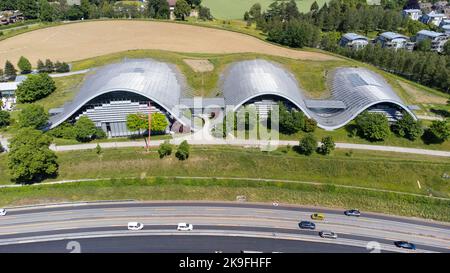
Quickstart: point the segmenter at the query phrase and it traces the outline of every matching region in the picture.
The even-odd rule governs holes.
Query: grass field
[[[191,155],[187,161],[179,161],[174,156],[160,160],[155,149],[148,153],[143,149],[136,148],[118,149],[105,149],[100,157],[92,150],[65,152],[57,153],[60,170],[57,180],[96,178],[151,177],[156,176],[221,177],[279,179],[302,181],[310,181],[334,184],[357,186],[437,196],[444,197],[450,197],[450,187],[447,180],[442,178],[443,173],[450,173],[450,159],[433,157],[362,151],[353,151],[349,157],[348,151],[342,150],[335,151],[332,156],[314,155],[310,157],[299,155],[291,150],[285,153],[283,148],[271,153],[264,153],[256,149],[244,149],[237,147],[212,146],[208,147],[192,147]],[[5,155],[0,155],[0,183],[5,184],[10,183],[6,163]],[[421,188],[416,184],[420,180]]]
[[[212,14],[215,18],[222,19],[242,19],[245,12],[249,10],[252,5],[256,3],[260,3],[264,11],[270,4],[274,2],[274,0],[203,0],[202,3],[205,6],[210,8]],[[302,12],[308,12],[312,4],[315,0],[296,0],[297,8]],[[326,2],[329,2],[326,0],[316,0],[320,7]]]
[[[363,190],[334,187],[330,185],[308,185],[295,183],[265,182],[207,179],[209,180],[187,179],[176,179],[154,178],[127,180],[115,179],[111,181],[81,182],[57,185],[41,185],[17,188],[0,189],[0,206],[27,205],[32,204],[77,201],[83,201],[131,199],[144,201],[149,200],[194,200],[235,201],[237,195],[243,195],[251,202],[271,202],[275,200],[282,203],[301,205],[323,206],[343,209],[356,207],[362,210],[407,216],[427,218],[443,221],[450,221],[450,201],[433,199],[423,197],[400,195],[402,194],[376,192]]]

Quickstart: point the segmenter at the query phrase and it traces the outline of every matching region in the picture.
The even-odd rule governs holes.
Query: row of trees
[[[46,59],[45,64],[42,60],[38,60],[37,65],[37,73],[51,73],[56,72],[61,73],[70,72],[70,67],[67,63],[58,61],[54,64],[50,59]],[[13,80],[16,78],[18,70],[16,68],[8,59],[5,63],[4,69],[0,69],[0,81],[8,81]],[[21,56],[16,66],[20,69],[20,74],[29,74],[33,71],[31,62],[25,57]]]
[[[445,92],[450,93],[450,55],[444,56],[435,53],[415,51],[411,52],[403,50],[394,51],[389,49],[383,48],[378,45],[369,45],[359,50],[352,50],[348,48],[343,48],[333,45],[328,42],[323,42],[324,49],[355,59],[364,62],[372,64],[384,70],[404,77],[408,79],[430,87],[436,88]],[[450,50],[450,41],[446,44],[447,50]]]
[[[299,144],[296,148],[299,153],[302,154],[309,156],[316,152],[320,154],[327,155],[331,153],[335,148],[335,143],[332,137],[330,136],[326,136],[322,138],[320,146],[318,146],[318,142],[316,138],[312,133],[309,133],[304,136],[303,136],[299,142]]]
[[[450,135],[450,127],[447,120],[438,121],[440,120],[433,121],[431,125],[427,128],[424,128],[420,121],[414,120],[408,113],[404,112],[400,120],[392,124],[389,123],[387,117],[381,113],[374,113],[366,111],[358,116],[355,120],[356,128],[356,134],[358,134],[362,137],[370,141],[381,141],[387,138],[392,132],[401,137],[403,137],[413,141],[421,137],[428,143],[440,143],[449,139]]]
[[[61,20],[73,20],[107,18],[146,18],[169,19],[170,13],[169,5],[167,0],[148,0],[146,5],[143,9],[140,3],[131,1],[99,0],[81,0],[80,5],[68,5],[66,0],[2,0],[0,3],[0,9],[21,10],[27,19],[39,19],[45,22],[51,22]],[[209,20],[212,18],[208,8],[201,6],[201,0],[178,0],[174,12],[178,19],[182,19],[189,14],[192,8],[198,8],[200,18]]]

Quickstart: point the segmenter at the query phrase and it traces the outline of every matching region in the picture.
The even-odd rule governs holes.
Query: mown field
[[[252,5],[256,3],[260,3],[264,11],[270,4],[274,2],[274,0],[203,0],[202,3],[205,6],[210,8],[212,14],[215,18],[222,19],[242,19],[245,12],[249,10]],[[297,6],[300,12],[308,12],[313,2],[317,1],[320,7],[326,2],[328,2],[328,0],[296,0]]]
[[[356,186],[421,194],[443,197],[450,197],[450,186],[447,180],[442,178],[443,173],[450,173],[450,159],[444,158],[374,152],[337,150],[330,156],[322,156],[317,154],[310,157],[299,155],[291,150],[285,152],[285,148],[269,153],[264,153],[257,149],[249,148],[214,146],[202,147],[196,146],[192,148],[190,158],[186,161],[180,161],[173,156],[168,158],[160,159],[155,149],[148,153],[143,148],[111,149],[104,149],[100,157],[93,150],[62,152],[57,153],[60,167],[59,175],[55,180],[65,180],[95,178],[117,178],[166,176],[255,178],[319,182],[332,184]],[[10,183],[6,162],[5,155],[0,155],[0,182],[4,184]],[[421,188],[418,187],[417,181],[420,181]]]
[[[74,201],[115,200],[127,199],[142,200],[182,200],[235,201],[238,195],[243,195],[251,202],[270,202],[277,201],[283,203],[302,205],[323,206],[344,209],[356,207],[364,211],[380,212],[384,213],[414,217],[428,218],[443,221],[450,221],[450,201],[405,195],[335,187],[331,185],[308,185],[295,183],[265,182],[208,179],[204,180],[194,179],[169,179],[158,177],[150,179],[118,179],[103,181],[69,183],[71,184],[29,186],[18,188],[0,189],[0,206],[25,205],[32,204]]]

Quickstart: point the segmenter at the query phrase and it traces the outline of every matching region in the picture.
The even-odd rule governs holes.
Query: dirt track
[[[137,21],[97,21],[72,24],[37,30],[13,37],[0,42],[0,65],[8,59],[16,63],[20,56],[26,56],[34,65],[38,59],[49,58],[53,60],[72,61],[123,51],[137,49],[156,49],[183,52],[208,53],[231,53],[254,52],[300,59],[315,60],[330,60],[335,58],[325,54],[293,50],[280,47],[264,42],[256,38],[242,34],[228,31],[173,23]]]

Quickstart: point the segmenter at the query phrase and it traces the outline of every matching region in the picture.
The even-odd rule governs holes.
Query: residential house
[[[419,9],[406,9],[402,11],[403,18],[404,17],[408,17],[413,20],[417,21],[422,15],[422,11]]]
[[[347,47],[353,49],[360,49],[365,47],[368,43],[368,38],[364,36],[358,34],[352,33],[347,33],[342,36],[342,37],[339,43],[340,47]]]
[[[437,26],[439,26],[442,20],[446,19],[446,18],[445,14],[441,13],[437,13],[434,11],[424,15],[420,18],[420,21],[425,24],[433,24]]]
[[[377,37],[375,41],[376,43],[380,43],[383,48],[391,48],[396,50],[399,49],[403,49],[412,50],[414,46],[414,44],[410,42],[410,41],[409,37],[393,32],[386,32],[382,33]]]
[[[419,42],[423,40],[428,39],[431,41],[431,50],[434,51],[439,52],[439,53],[443,51],[444,44],[449,40],[449,36],[446,34],[433,31],[425,30],[420,30],[416,35],[416,42]]]

